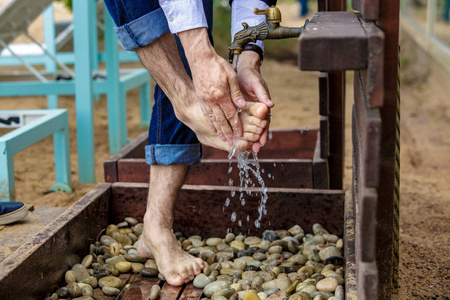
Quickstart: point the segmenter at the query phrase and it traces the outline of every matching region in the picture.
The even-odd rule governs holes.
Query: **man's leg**
[[[184,182],[188,166],[180,164],[168,165],[170,166],[158,165],[151,165],[150,180],[147,209],[144,219],[145,228],[141,238],[138,250],[141,254],[147,257],[151,255],[155,258],[160,272],[169,284],[177,286],[194,279],[195,275],[199,274],[204,265],[203,260],[190,255],[181,248],[172,231],[174,206],[180,190]]]

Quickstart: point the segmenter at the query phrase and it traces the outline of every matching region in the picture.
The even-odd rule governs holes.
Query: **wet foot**
[[[233,142],[234,146],[230,145],[225,141],[224,142],[216,132],[212,132],[208,125],[209,121],[203,113],[199,104],[197,103],[193,104],[187,109],[181,110],[177,112],[177,117],[185,124],[195,132],[200,142],[205,145],[229,152],[235,147],[239,151],[244,151],[251,148],[253,144],[258,141],[265,128],[267,125],[267,118],[269,114],[269,109],[265,104],[254,102],[247,102],[247,106],[238,114],[243,127],[243,133],[241,138],[235,138]]]
[[[199,258],[193,257],[183,250],[170,229],[161,227],[159,224],[154,225],[154,222],[144,220],[145,228],[142,236],[139,242],[138,251],[141,255],[154,258],[158,267],[159,272],[163,275],[166,281],[170,284],[176,286],[180,286],[188,282],[193,280],[195,276],[199,274],[204,267],[204,261]]]

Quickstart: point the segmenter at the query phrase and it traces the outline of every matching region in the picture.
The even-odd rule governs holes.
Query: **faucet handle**
[[[266,9],[260,9],[256,8],[254,9],[254,13],[258,15],[266,15],[266,21],[271,22],[281,22],[281,13],[278,7],[277,7],[273,5]]]

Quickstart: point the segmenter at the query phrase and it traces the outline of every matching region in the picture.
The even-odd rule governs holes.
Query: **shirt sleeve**
[[[208,27],[202,0],[159,0],[159,3],[167,19],[170,31],[175,34],[184,31],[192,29],[204,27]]]
[[[261,23],[266,21],[266,15],[257,15],[253,13],[254,8],[265,9],[269,7],[266,1],[256,0],[233,0],[232,3],[232,10],[231,33],[231,39],[233,40],[235,34],[239,31],[243,29],[242,23],[244,22],[251,26],[255,26]],[[260,47],[264,50],[264,42],[259,40],[254,43],[250,44],[255,44]]]

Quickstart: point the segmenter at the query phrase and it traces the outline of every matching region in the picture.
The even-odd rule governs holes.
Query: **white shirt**
[[[168,21],[170,31],[175,34],[179,32],[202,27],[208,27],[203,7],[203,3],[202,0],[159,0],[159,3]],[[262,1],[258,0],[234,0],[232,7],[231,39],[233,40],[235,33],[243,29],[242,23],[245,22],[250,26],[254,26],[266,21],[265,15],[255,15],[252,10],[255,8],[263,9],[268,8],[268,5]],[[258,41],[255,43],[263,49],[263,41]]]

